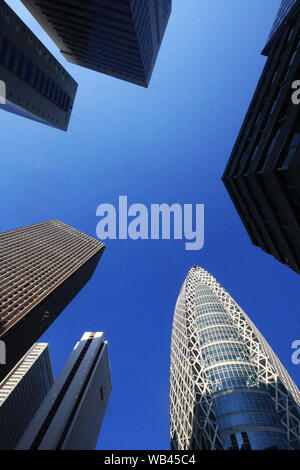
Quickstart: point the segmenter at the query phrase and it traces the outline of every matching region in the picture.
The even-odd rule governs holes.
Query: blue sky
[[[119,195],[127,195],[129,204],[142,203],[148,206],[155,203],[205,204],[205,245],[201,251],[185,251],[184,240],[107,240],[105,252],[92,279],[40,339],[49,342],[55,374],[59,372],[75,344],[84,331],[104,331],[109,343],[113,390],[98,444],[101,449],[169,449],[169,363],[171,330],[174,307],[182,283],[190,267],[195,264],[205,267],[223,285],[250,317],[268,341],[298,385],[300,381],[300,365],[292,365],[292,341],[299,338],[299,276],[252,244],[220,180],[265,62],[261,53],[281,0],[208,0],[173,0],[173,10],[149,88],[143,88],[67,63],[52,42],[18,0],[6,0],[80,84],[68,132],[62,132],[2,111],[1,116],[0,232],[50,219],[56,218],[96,238],[96,207],[103,202],[117,205]]]

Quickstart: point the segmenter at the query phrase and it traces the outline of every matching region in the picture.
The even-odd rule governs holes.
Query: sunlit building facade
[[[1,312],[0,323],[0,340],[4,342],[6,347],[6,363],[0,366],[0,379],[4,378],[12,368],[38,339],[79,292],[84,285],[89,281],[101,257],[105,247],[103,243],[57,220],[54,219],[5,232],[0,234],[0,308]]]
[[[149,83],[171,12],[172,6],[172,0],[112,0],[76,1],[69,0],[50,2],[46,0],[22,0],[22,2],[29,10],[57,45],[64,56],[69,62],[136,84],[147,87]]]
[[[13,369],[0,384],[0,450],[13,450],[16,446],[38,409],[54,381],[52,366],[49,351],[48,344],[44,343],[36,343],[30,349]]]
[[[194,265],[189,272],[183,284],[176,304],[173,322],[171,349],[170,380],[170,426],[171,448],[175,450],[227,450],[300,449],[300,393],[297,387],[268,344],[248,317],[220,284],[204,269]]]
[[[108,403],[112,387],[108,351],[108,344],[102,332],[86,332],[78,342],[75,347],[58,377],[52,386],[18,444],[16,450],[91,450],[95,448]]]

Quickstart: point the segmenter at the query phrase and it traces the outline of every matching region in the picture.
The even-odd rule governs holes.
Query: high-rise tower
[[[285,27],[286,23],[286,19],[291,15],[295,13],[297,8],[300,8],[297,5],[298,0],[282,0],[282,1],[277,14],[270,33],[264,50],[263,53],[265,53],[268,46],[276,35],[279,35],[282,29]]]
[[[64,56],[69,62],[143,86],[148,86],[171,11],[172,5],[172,0],[96,0],[92,1],[72,0],[55,1],[41,0],[22,0],[22,2],[29,10],[57,45]]]
[[[14,449],[34,416],[54,381],[51,361],[47,343],[35,343],[8,375],[0,384],[0,450],[10,450]]]
[[[281,6],[263,53],[268,58],[223,176],[223,181],[248,233],[253,244],[259,247],[300,274],[300,103],[292,98],[299,86],[300,72],[300,1],[284,0]]]
[[[85,333],[75,347],[60,374],[50,390],[16,448],[18,450],[94,450],[106,409],[111,391],[111,380],[107,346],[103,333]]]
[[[63,130],[67,130],[77,89],[77,84],[69,74],[32,32],[4,1],[0,0],[0,108],[13,113]]]
[[[0,284],[1,288],[0,297],[0,339],[6,344],[6,365],[0,365],[0,378],[4,378],[10,370],[44,332],[86,283],[92,275],[99,261],[104,249],[104,244],[57,220],[50,220],[44,222],[5,232],[0,234]]]
[[[189,272],[183,284],[176,304],[173,323],[171,350],[170,389],[171,448],[179,450],[251,449],[255,450],[270,449],[300,449],[300,392],[271,348],[248,317],[219,283],[204,269],[194,266]]]

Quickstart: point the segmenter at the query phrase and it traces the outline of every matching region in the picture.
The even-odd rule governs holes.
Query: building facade
[[[10,450],[14,449],[34,416],[54,381],[51,361],[47,343],[35,343],[8,375],[0,384],[0,450]]]
[[[68,360],[17,446],[16,450],[91,450],[95,448],[106,409],[111,391],[111,380],[107,344],[102,333],[85,333],[75,347]]]
[[[0,96],[0,108],[13,113],[51,126],[66,131],[68,126],[77,89],[77,84],[70,75],[24,23],[3,0],[0,0],[0,81],[1,85]]]
[[[57,220],[51,220],[6,232],[0,234],[0,283],[1,287],[0,298],[1,317],[0,322],[0,340],[6,344],[6,365],[0,365],[0,378],[4,378],[13,367],[33,344],[45,331],[91,277],[100,259],[104,249],[104,244]]]
[[[297,4],[298,0],[282,0],[280,7],[277,14],[270,33],[264,50],[263,53],[266,53],[268,46],[271,42],[276,34],[280,35],[281,31],[281,28],[284,28],[286,19],[295,12],[297,8]]]
[[[183,284],[176,304],[173,322],[171,349],[170,380],[170,422],[171,448],[175,450],[227,450],[300,449],[300,392],[271,348],[248,317],[220,284],[204,269],[194,265],[189,272]]]
[[[172,5],[172,0],[112,0],[80,1],[68,0],[52,2],[45,0],[22,0],[22,2],[29,10],[57,45],[64,56],[69,62],[146,87],[148,86],[171,11]]]
[[[300,2],[284,1],[282,4],[263,53],[268,56],[266,63],[241,129],[233,149],[222,179],[253,244],[259,247],[300,274],[300,105],[293,100],[295,82],[300,79]]]

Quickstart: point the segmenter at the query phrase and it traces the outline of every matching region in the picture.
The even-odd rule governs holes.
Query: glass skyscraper
[[[193,266],[185,279],[176,304],[172,332],[170,375],[170,422],[171,448],[175,450],[227,450],[300,449],[300,392],[271,348],[248,317],[227,292],[207,271],[197,266]]]
[[[81,0],[75,1],[69,0],[50,2],[46,0],[22,0],[22,2],[29,10],[57,45],[64,56],[69,62],[146,87],[148,86],[157,57],[161,43],[172,10],[172,0],[166,0],[100,0]]]
[[[0,80],[2,84],[0,92],[0,109],[34,120],[65,131],[67,130],[77,89],[77,83],[34,34],[4,1],[0,0]]]
[[[282,0],[280,7],[277,14],[270,33],[268,39],[267,44],[270,42],[273,37],[283,25],[286,19],[286,18],[296,6],[297,3],[299,3],[299,0]]]
[[[35,343],[8,375],[0,384],[0,450],[10,450],[15,448],[19,440],[34,416],[54,381],[53,373],[49,350],[47,343]]]
[[[58,377],[50,389],[16,447],[17,450],[91,450],[95,448],[108,403],[112,387],[111,380],[110,366],[108,354],[108,344],[102,332],[86,332],[77,343]]]
[[[296,1],[283,1],[281,5],[269,38],[263,52],[267,60],[222,178],[231,199],[247,231],[252,243],[268,253],[300,274],[300,106],[294,103],[292,98],[294,85],[300,77],[299,73],[300,53],[300,0]]]

